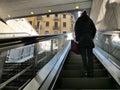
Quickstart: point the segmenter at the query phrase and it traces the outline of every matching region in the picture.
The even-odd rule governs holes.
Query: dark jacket
[[[96,30],[95,26],[93,22],[89,17],[90,16],[85,15],[80,17],[79,17],[75,24],[75,31],[76,41],[78,41],[80,45],[79,44],[80,48],[94,48],[94,44],[93,41],[96,31]]]

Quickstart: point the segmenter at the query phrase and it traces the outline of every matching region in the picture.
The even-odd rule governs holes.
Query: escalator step
[[[115,86],[112,81],[111,78],[61,78],[60,84],[61,82],[60,88],[65,89],[98,89],[96,88],[103,89],[110,89],[108,88],[114,89],[115,87]]]
[[[97,69],[103,69],[103,66],[100,64],[94,64],[94,68]]]
[[[81,63],[74,64],[70,63],[72,64],[68,63],[70,64],[65,64],[63,68],[63,69],[68,70],[81,70],[83,68]],[[99,64],[94,64],[94,69],[104,69],[102,68],[104,67]]]
[[[53,89],[56,90],[119,90],[117,89]]]
[[[75,64],[79,63],[82,64],[82,61],[72,60],[74,61],[66,61],[65,64]]]
[[[64,65],[63,69],[68,70],[82,70],[82,66],[79,64],[66,64],[68,65]]]
[[[83,71],[81,70],[62,70],[62,77],[84,77]],[[108,75],[106,71],[104,70],[98,69],[94,71],[94,77],[107,77]]]
[[[83,72],[80,70],[62,70],[62,77],[82,77],[83,76]]]

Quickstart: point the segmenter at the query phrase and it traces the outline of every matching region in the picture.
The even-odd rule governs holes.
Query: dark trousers
[[[85,49],[87,48],[82,48],[81,50],[81,54],[82,58],[83,66],[84,73],[87,73],[87,76],[93,76],[93,65],[94,67],[93,62],[93,55],[92,48],[89,48]]]

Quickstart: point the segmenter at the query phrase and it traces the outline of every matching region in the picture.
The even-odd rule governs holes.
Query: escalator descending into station
[[[31,80],[31,79],[35,77],[37,71],[43,67],[43,66],[50,60],[45,58],[47,57],[40,57],[45,55],[45,53],[41,53],[43,54],[38,55],[39,62],[37,67],[35,69],[33,65],[30,65],[31,61],[28,60],[28,61],[21,63],[5,63],[3,71],[3,73],[0,86],[0,90],[23,90],[23,89]],[[48,58],[52,58],[52,54],[51,56]]]
[[[19,63],[8,63],[4,65],[6,66],[5,67],[3,71],[3,74],[0,87],[0,90],[8,90],[6,89],[11,90],[18,90],[18,88],[22,86],[24,84],[29,81],[32,76],[33,78],[33,74],[31,73],[32,67],[33,66],[31,66],[26,63],[27,64],[23,63],[25,64]]]
[[[66,60],[61,72],[56,83],[54,87],[54,90],[73,90],[94,89],[118,89],[119,87],[119,86],[103,66],[97,59],[98,58],[94,57],[94,76],[92,77],[86,77],[83,75],[82,64],[82,60],[80,55],[75,54],[72,52],[70,52],[70,54],[68,56],[67,60]]]

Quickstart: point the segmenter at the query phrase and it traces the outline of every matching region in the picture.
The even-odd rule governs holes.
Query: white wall
[[[94,22],[95,22],[97,29],[98,30],[113,30],[120,29],[120,0],[93,0],[92,8],[91,11],[91,15],[90,15]]]

